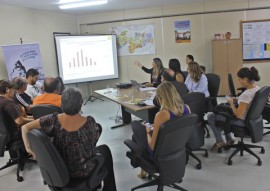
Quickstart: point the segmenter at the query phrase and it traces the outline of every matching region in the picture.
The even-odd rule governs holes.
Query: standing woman
[[[208,82],[207,78],[203,72],[202,72],[201,68],[197,62],[190,62],[188,65],[188,75],[185,81],[185,85],[186,85],[189,92],[201,92],[205,94],[205,97],[209,97],[210,93],[209,95],[208,86]]]
[[[181,69],[181,65],[178,59],[170,59],[169,62],[169,69],[173,70],[175,74],[176,81],[181,82],[179,83],[184,83],[185,81],[185,77]]]
[[[145,84],[145,86],[150,87],[157,87],[161,82],[161,75],[164,69],[162,62],[160,58],[154,58],[152,64],[152,68],[150,69],[147,68],[142,65],[139,61],[135,61],[135,65],[136,65],[146,72],[147,73],[151,74],[150,83],[149,82]]]

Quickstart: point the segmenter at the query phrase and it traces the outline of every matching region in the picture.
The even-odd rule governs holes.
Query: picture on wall
[[[110,29],[110,34],[115,34],[117,37],[117,39],[118,55],[121,56],[134,55],[138,55],[155,54],[155,50],[154,31],[154,25],[132,25],[128,26],[124,26],[112,27]]]
[[[187,21],[176,21],[174,22],[175,34],[175,42],[178,43],[190,43],[191,41],[191,35],[190,24],[190,20],[185,20]]]

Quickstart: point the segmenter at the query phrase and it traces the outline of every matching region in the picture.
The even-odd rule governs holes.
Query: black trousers
[[[104,156],[104,165],[106,166],[108,173],[104,180],[103,179],[104,185],[102,190],[105,191],[115,191],[117,190],[116,187],[114,172],[113,167],[113,161],[111,152],[108,146],[106,145],[101,145],[96,147],[97,151]]]

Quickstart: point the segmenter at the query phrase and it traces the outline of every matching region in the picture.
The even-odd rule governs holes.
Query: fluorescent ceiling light
[[[106,4],[108,3],[108,0],[96,0],[92,1],[89,1],[79,2],[64,4],[59,6],[60,9],[66,9],[77,8],[82,7],[93,6],[97,5]]]
[[[60,0],[58,4],[61,4],[72,3],[80,1],[83,1],[81,0]]]

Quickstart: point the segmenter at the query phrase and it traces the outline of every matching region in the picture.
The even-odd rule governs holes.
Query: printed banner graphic
[[[191,38],[190,21],[188,20],[184,21],[176,21],[174,22],[175,32],[175,42],[178,43],[189,43],[191,42]]]
[[[40,51],[38,42],[33,44],[12,45],[4,46],[2,46],[3,53],[5,60],[7,70],[9,78],[9,80],[11,80],[15,77],[19,76],[24,77],[26,77],[26,71],[29,69],[33,68],[39,71],[39,80],[43,81],[45,77],[44,72],[42,65]]]
[[[118,52],[119,56],[134,55],[136,55],[155,54],[154,32],[154,25],[134,25],[130,26],[126,26],[112,27],[110,28],[110,32],[111,34],[115,34],[117,37]]]

